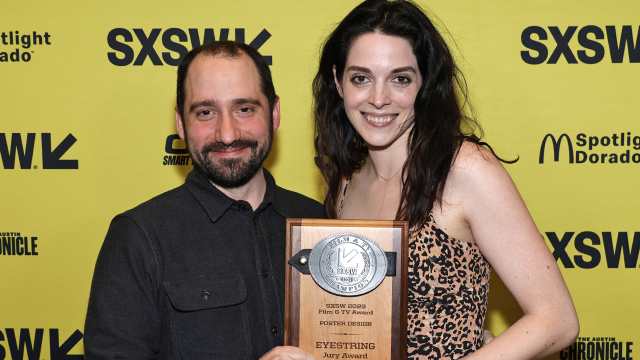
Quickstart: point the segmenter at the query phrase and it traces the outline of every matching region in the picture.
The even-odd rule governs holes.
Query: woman
[[[338,26],[325,42],[314,84],[317,163],[328,185],[325,206],[326,217],[349,219],[407,219],[411,230],[409,273],[408,356],[413,359],[456,359],[466,355],[468,359],[542,358],[563,349],[577,337],[579,326],[573,303],[554,259],[540,235],[515,186],[496,155],[470,134],[479,127],[472,119],[464,115],[461,103],[465,96],[459,72],[445,42],[422,10],[409,1],[368,0],[356,7]],[[523,309],[524,316],[498,337],[483,347],[482,332],[486,310],[490,270],[490,263]]]

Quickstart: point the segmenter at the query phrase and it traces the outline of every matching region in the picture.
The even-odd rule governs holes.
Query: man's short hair
[[[213,41],[192,49],[181,61],[178,67],[177,74],[177,85],[176,98],[178,111],[184,122],[185,80],[190,66],[194,58],[201,53],[206,56],[217,57],[239,58],[244,53],[248,55],[252,60],[257,69],[261,83],[261,90],[268,100],[270,118],[277,97],[273,83],[270,69],[266,59],[256,50],[252,47],[246,44],[234,41]]]

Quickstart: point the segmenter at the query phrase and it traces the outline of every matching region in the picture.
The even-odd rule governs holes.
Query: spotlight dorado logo
[[[126,44],[134,42],[132,32],[123,28],[114,28],[107,34],[107,44],[116,52],[107,52],[108,60],[115,66],[126,66],[132,64],[136,66],[143,65],[147,57],[154,66],[161,66],[165,64],[172,66],[177,66],[182,58],[186,55],[188,51],[185,45],[189,42],[192,48],[211,41],[216,41],[214,29],[206,28],[202,38],[198,29],[192,28],[185,30],[178,28],[171,28],[164,30],[160,28],[156,28],[146,31],[140,28],[132,29],[137,39],[142,48],[136,56],[132,47]],[[258,50],[272,35],[264,28],[248,45]],[[234,39],[239,42],[245,43],[245,28],[234,28]],[[229,39],[229,28],[224,28],[219,31],[218,39],[221,41]],[[159,37],[166,51],[161,52],[161,58],[154,47]],[[264,56],[270,66],[272,63],[272,56]]]
[[[621,132],[604,135],[589,135],[582,133],[576,134],[575,139],[576,151],[574,152],[574,144],[569,136],[565,133],[561,134],[557,139],[553,134],[548,134],[543,137],[540,148],[539,160],[539,164],[544,164],[547,144],[550,144],[553,151],[553,160],[556,162],[560,161],[561,146],[565,141],[568,154],[566,158],[570,164],[621,164],[640,163],[640,136],[636,136],[630,132]]]
[[[35,51],[31,46],[51,45],[50,39],[51,35],[47,32],[40,32],[36,31],[23,33],[22,34],[17,30],[13,31],[3,32],[0,33],[0,42],[4,47],[0,48],[0,63],[7,62],[30,62]],[[9,49],[4,48],[8,45]]]

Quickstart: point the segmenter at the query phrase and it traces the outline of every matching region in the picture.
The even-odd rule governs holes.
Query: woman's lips
[[[361,114],[368,122],[374,126],[378,127],[382,127],[390,125],[393,121],[397,118],[398,114],[380,114],[382,115],[374,114],[369,114],[362,112],[361,113]]]

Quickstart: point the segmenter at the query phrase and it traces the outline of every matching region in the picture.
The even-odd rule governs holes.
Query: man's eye
[[[251,116],[255,113],[256,109],[250,106],[244,106],[239,108],[236,111],[236,113],[241,116]]]
[[[212,114],[213,113],[209,110],[204,110],[200,112],[201,115],[208,116]]]

